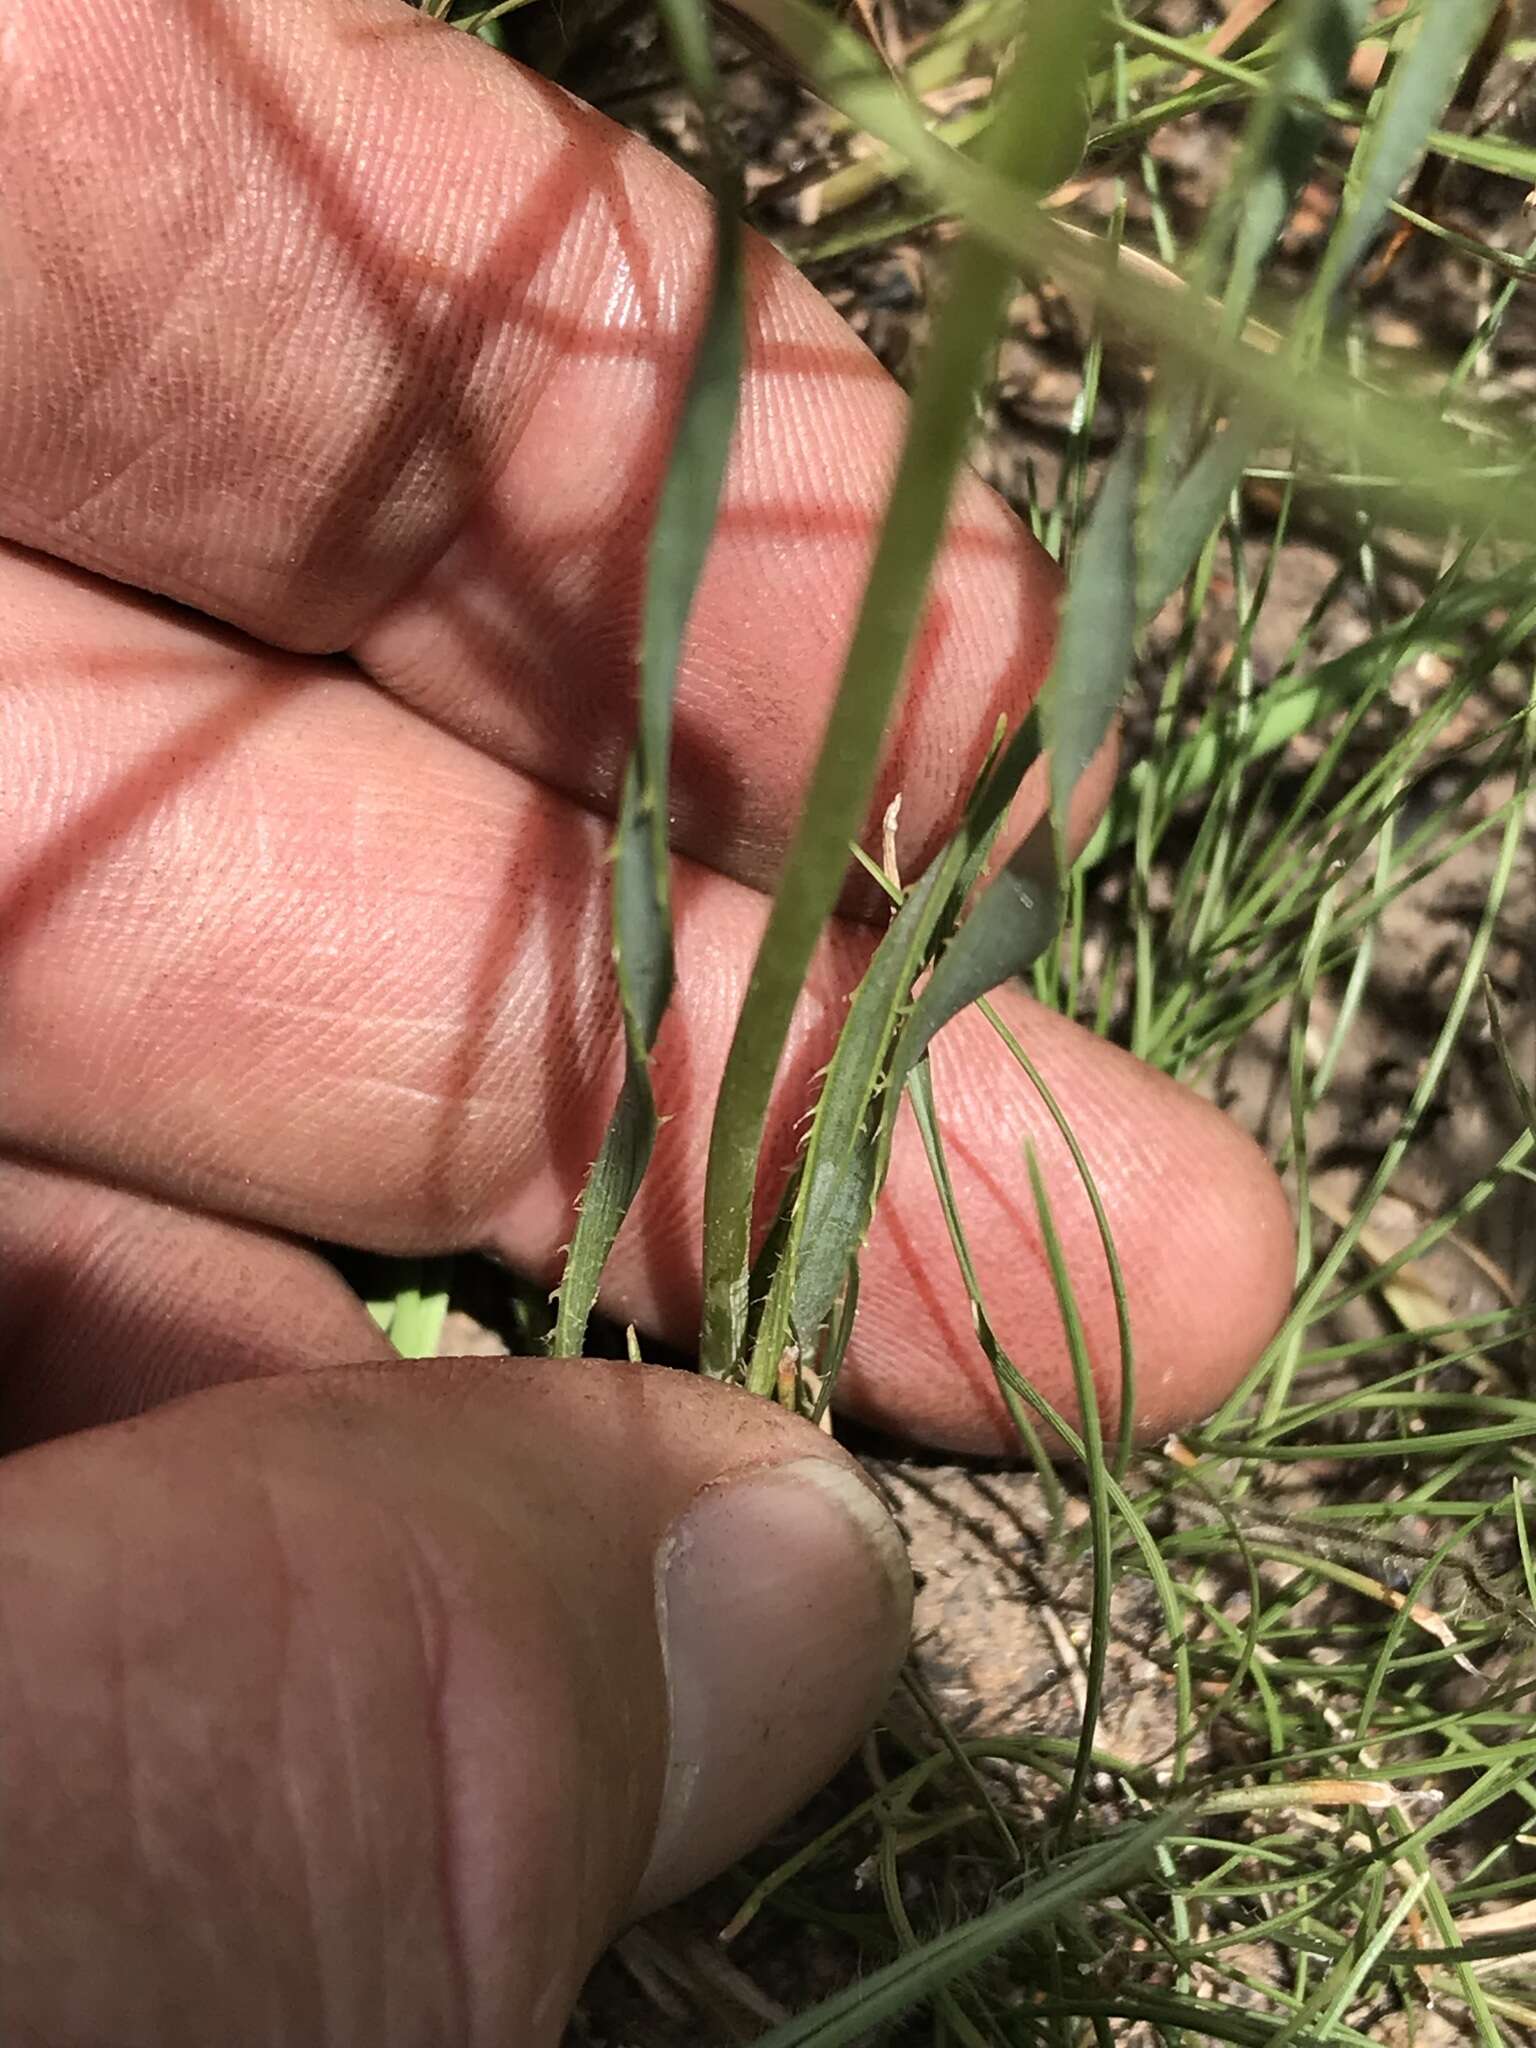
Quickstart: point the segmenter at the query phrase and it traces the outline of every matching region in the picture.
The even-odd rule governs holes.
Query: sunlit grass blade
[[[1327,119],[1320,109],[1344,88],[1350,58],[1367,15],[1368,0],[1292,0],[1285,12],[1285,45],[1278,65],[1247,129],[1243,158],[1216,209],[1208,244],[1211,257],[1224,260],[1223,302],[1230,323],[1241,317],[1251,303],[1261,264],[1275,243],[1301,185],[1311,169]]]
[[[1345,183],[1341,221],[1329,239],[1308,297],[1325,306],[1369,245],[1399,188],[1416,164],[1485,30],[1497,0],[1435,0],[1433,5],[1419,9],[1395,33],[1387,82],[1368,115]]]
[[[586,1184],[560,1286],[551,1349],[558,1356],[579,1356],[608,1255],[649,1164],[659,1123],[648,1062],[672,992],[674,969],[670,899],[669,772],[675,688],[687,623],[715,525],[738,407],[742,363],[741,242],[734,182],[717,153],[714,268],[711,293],[668,463],[648,554],[640,654],[640,702],[636,745],[624,777],[613,857],[614,962],[625,1032],[626,1064],[619,1100]],[[663,0],[662,10],[680,66],[708,118],[717,90],[706,16],[699,0]]]

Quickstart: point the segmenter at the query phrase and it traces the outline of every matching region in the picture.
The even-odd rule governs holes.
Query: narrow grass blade
[[[759,2038],[756,2048],[844,2048],[844,2044],[867,2039],[871,2030],[906,2013],[1026,1933],[1057,1921],[1082,1902],[1115,1890],[1148,1866],[1158,1846],[1185,1825],[1190,1814],[1180,1805],[1120,1831],[1113,1838],[1058,1861],[1049,1874],[1028,1883],[1016,1897],[897,1960]]]
[[[1075,1133],[1048,1082],[1017,1037],[990,1003],[983,1000],[980,1009],[1039,1097],[1071,1154],[1075,1170],[1092,1208],[1115,1303],[1120,1372],[1118,1432],[1113,1468],[1116,1479],[1123,1481],[1134,1444],[1136,1413],[1135,1351],[1124,1275],[1100,1189]]]
[[[1225,295],[1229,315],[1240,315],[1250,305],[1260,266],[1279,236],[1293,202],[1313,164],[1327,118],[1320,108],[1345,88],[1350,58],[1367,17],[1367,0],[1293,0],[1289,9],[1286,47],[1271,88],[1249,130],[1245,163],[1229,183],[1228,220],[1236,213]]]
[[[613,861],[614,958],[625,1032],[626,1070],[618,1103],[587,1181],[560,1286],[551,1349],[556,1356],[579,1356],[608,1255],[649,1163],[659,1122],[648,1063],[674,985],[668,839],[670,750],[676,682],[686,627],[712,535],[737,414],[742,359],[741,238],[733,185],[716,151],[716,246],[712,291],[666,473],[648,557],[640,655],[640,707],[636,747],[624,776]],[[717,90],[706,17],[699,0],[662,0],[662,10],[680,67],[709,119]]]
[[[1536,1093],[1520,1071],[1490,984],[1485,981],[1483,994],[1491,1039],[1502,1070],[1518,1109],[1530,1132],[1536,1135]]]
[[[1058,1531],[1065,1504],[1064,1493],[1031,1412],[1019,1398],[1009,1378],[1010,1360],[996,1337],[980,1289],[948,1167],[933,1092],[930,1064],[924,1059],[915,1066],[907,1084],[910,1099],[961,1276],[968,1295],[978,1343],[995,1376],[1020,1442],[1038,1476],[1051,1517],[1053,1534]]]
[[[1137,607],[1142,620],[1150,619],[1191,573],[1259,444],[1260,434],[1251,418],[1232,421],[1207,444],[1148,522],[1151,532],[1142,563]]]
[[[1050,762],[1050,810],[1058,876],[1067,872],[1066,832],[1069,802],[1082,776],[1107,738],[1132,666],[1136,620],[1136,492],[1141,450],[1134,436],[1123,443],[1109,467],[1071,564],[1071,593],[1063,615],[1055,660],[1041,698],[1042,739]]]
[[[1070,2017],[1124,2021],[1139,2038],[1142,2026],[1159,2027],[1162,2040],[1177,2041],[1182,2037],[1190,2043],[1230,2043],[1235,2048],[1269,2048],[1281,2031],[1281,2022],[1208,1997],[1196,1997],[1177,1992],[1138,1988],[1118,1995],[1090,1994],[1042,1999],[1038,2009],[1040,2017]],[[1342,2025],[1325,2037],[1310,2029],[1295,2041],[1291,2048],[1373,2048],[1372,2037]]]
[[[997,1338],[988,1314],[954,1193],[926,1062],[915,1069],[910,1085],[910,1096],[958,1267],[970,1301],[979,1342],[1027,1451],[1041,1473],[1054,1508],[1059,1483],[1045,1461],[1042,1443],[1031,1416],[1046,1424],[1074,1456],[1087,1461],[1087,1444],[1066,1418],[1021,1374]],[[1103,1483],[1111,1502],[1134,1541],[1160,1604],[1172,1656],[1176,1684],[1174,1749],[1176,1782],[1182,1779],[1189,1734],[1193,1722],[1191,1673],[1182,1602],[1156,1541],[1132,1498],[1114,1475],[1106,1471]]]
[[[1064,1834],[1075,1824],[1091,1771],[1105,1677],[1110,1636],[1113,1565],[1110,1508],[1098,1397],[1081,1316],[1035,1149],[1031,1143],[1026,1154],[1031,1189],[1072,1367],[1073,1381],[1081,1416],[1089,1505],[1092,1581],[1089,1649],[1084,1668],[1084,1697],[1077,1753],[1060,1823]]]
[[[1018,848],[978,900],[937,963],[901,1035],[893,1064],[892,1087],[899,1087],[926,1050],[936,1032],[965,1006],[1030,967],[1058,930],[1068,804],[1078,779],[1106,739],[1133,660],[1135,619],[1135,556],[1133,532],[1137,451],[1128,445],[1112,464],[1086,527],[1072,571],[1054,662],[1040,704],[1042,739],[1051,756],[1051,812]]]
[[[1369,245],[1399,188],[1422,155],[1429,138],[1486,29],[1497,0],[1435,0],[1397,30],[1387,82],[1363,129],[1345,186],[1341,221],[1330,237],[1310,297],[1325,306]]]

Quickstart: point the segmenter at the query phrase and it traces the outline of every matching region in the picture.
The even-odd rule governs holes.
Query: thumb
[[[592,1958],[625,1918],[689,1889],[748,1847],[829,1775],[879,1708],[905,1647],[911,1589],[895,1529],[853,1464],[811,1428],[740,1394],[668,1372],[616,1366],[455,1362],[341,1369],[212,1388],[136,1419],[30,1450],[0,1465],[0,1970],[0,2040],[157,2048],[187,2043],[554,2043]]]

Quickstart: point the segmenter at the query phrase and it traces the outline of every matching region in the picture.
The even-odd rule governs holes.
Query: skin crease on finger
[[[393,1357],[389,1344],[353,1292],[321,1257],[266,1232],[183,1209],[29,1162],[0,1160],[0,1453],[126,1417],[209,1384]]]
[[[381,683],[486,750],[598,808],[610,807],[629,742],[643,560],[652,509],[707,284],[711,230],[704,195],[649,147],[476,43],[385,0],[265,0],[261,6],[186,0],[83,0],[71,11],[30,9],[8,23],[0,118],[10,309],[0,337],[0,532],[121,580],[166,593],[285,647],[351,651]],[[845,650],[905,412],[899,390],[811,285],[755,238],[747,256],[748,371],[726,496],[679,679],[673,836],[678,846],[760,887],[775,875]],[[1001,715],[1017,720],[1044,678],[1059,580],[1054,565],[991,491],[964,479],[869,819],[872,847],[888,798],[901,791],[901,867],[918,870],[953,820]],[[75,203],[94,180],[154,200],[126,217]]]
[[[0,1141],[260,1222],[394,1251],[483,1244],[550,1280],[617,1084],[620,1041],[610,972],[604,824],[414,716],[336,666],[278,657],[37,560],[13,555],[0,570],[0,738],[21,793],[0,858],[0,1020],[11,1083],[0,1106]],[[1291,1229],[1278,1184],[1254,1147],[1211,1107],[1064,1020],[1008,992],[999,1002],[1049,1077],[1100,1181],[1128,1277],[1145,1432],[1157,1433],[1208,1408],[1258,1351],[1281,1311],[1289,1284]],[[940,1035],[933,1066],[962,1209],[1000,1339],[1052,1399],[1071,1406],[1064,1341],[1022,1169],[1026,1137],[1040,1148],[1100,1377],[1115,1369],[1114,1316],[1093,1218],[1058,1137],[983,1020],[971,1014]],[[655,1084],[666,1121],[652,1171],[614,1257],[605,1299],[616,1315],[684,1343],[696,1329],[703,1169],[710,1105],[766,907],[756,893],[682,860],[676,866],[679,994],[658,1049]],[[955,1448],[999,1449],[1011,1441],[978,1350],[917,1136],[905,1120],[862,1266],[864,1303],[843,1386],[849,1406],[883,1423]],[[784,1072],[773,1129],[776,1167],[789,1163],[798,1119],[873,937],[842,923],[820,951]]]

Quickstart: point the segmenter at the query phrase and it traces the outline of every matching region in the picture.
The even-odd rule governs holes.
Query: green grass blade
[[[893,1064],[893,1085],[900,1085],[926,1051],[936,1033],[960,1011],[1014,975],[1023,973],[1056,935],[1061,913],[1051,819],[1043,818],[984,891],[938,961],[903,1030]]]
[[[412,1258],[399,1262],[400,1285],[394,1295],[369,1302],[370,1313],[399,1356],[410,1359],[433,1358],[439,1354],[441,1336],[449,1302],[448,1281],[450,1261]]]
[[[1049,1084],[1018,1038],[991,1004],[983,999],[980,1009],[1046,1108],[1071,1155],[1078,1178],[1089,1199],[1106,1264],[1116,1312],[1120,1380],[1117,1440],[1113,1468],[1116,1479],[1123,1481],[1134,1445],[1136,1410],[1135,1351],[1124,1275],[1101,1192],[1075,1133]]]
[[[1045,1423],[1074,1456],[1087,1461],[1087,1444],[1071,1423],[1024,1378],[997,1339],[982,1294],[948,1169],[940,1125],[932,1095],[930,1072],[926,1061],[913,1071],[909,1092],[959,1271],[970,1302],[978,1339],[1027,1452],[1040,1472],[1054,1511],[1059,1483],[1045,1460],[1042,1443],[1031,1416]],[[1171,1648],[1176,1684],[1174,1749],[1176,1782],[1182,1781],[1192,1714],[1192,1684],[1182,1602],[1155,1539],[1126,1489],[1113,1474],[1105,1471],[1103,1483],[1112,1505],[1129,1531],[1156,1592]]]
[[[1252,420],[1240,420],[1222,429],[1206,446],[1167,496],[1158,504],[1140,574],[1137,608],[1142,619],[1150,619],[1190,575],[1241,479],[1246,464],[1254,458],[1259,438]]]
[[[1436,0],[1397,32],[1387,81],[1365,125],[1346,182],[1341,220],[1330,237],[1309,298],[1325,306],[1371,242],[1399,188],[1421,156],[1435,126],[1486,29],[1496,0]]]
[[[1051,1514],[1053,1532],[1058,1526],[1066,1503],[1062,1487],[1032,1416],[1007,1378],[1009,1361],[992,1328],[961,1219],[944,1148],[933,1090],[930,1064],[924,1059],[913,1068],[907,1089],[963,1283],[968,1294],[977,1339],[998,1382],[1019,1439],[1037,1474]]]
[[[1244,162],[1227,185],[1226,223],[1233,231],[1224,300],[1230,318],[1240,317],[1250,305],[1262,263],[1276,242],[1295,198],[1312,167],[1327,120],[1319,108],[1344,89],[1351,55],[1367,18],[1366,0],[1293,0],[1287,12],[1286,43],[1274,80],[1248,131]]]
[[[1149,1865],[1158,1846],[1185,1825],[1190,1815],[1176,1805],[1147,1820],[1118,1831],[1114,1838],[1059,1860],[1048,1875],[1029,1881],[1016,1897],[897,1960],[759,2038],[756,2048],[845,2048],[845,2044],[867,2039],[871,2030],[906,2013],[1025,1934],[1059,1920],[1083,1902],[1118,1888]]]
[[[791,1340],[803,1358],[811,1352],[851,1269],[867,1228],[888,1158],[892,1121],[899,1103],[901,1079],[890,1072],[891,1049],[912,1001],[913,988],[949,935],[1024,774],[1039,756],[1038,721],[1033,715],[984,766],[959,829],[902,901],[853,998],[817,1103],[765,1306],[755,1334],[748,1384],[755,1392],[770,1393]]]
[[[913,401],[895,479],[839,688],[754,966],[723,1077],[712,1131],[706,1182],[702,1356],[705,1371],[722,1376],[738,1369],[748,1321],[748,1278],[757,1164],[775,1075],[805,973],[846,871],[849,842],[858,837],[871,799],[882,737],[915,640],[956,474],[971,440],[975,391],[991,356],[1014,262],[978,236],[958,248]],[[999,118],[989,138],[997,173],[1025,195],[1047,189],[1073,132],[1081,143],[1082,89],[1101,10],[1086,7],[1032,13],[1028,57],[1016,59],[1000,92]],[[800,9],[819,47],[845,33],[813,9]]]
[[[940,1028],[962,1009],[1012,976],[1024,974],[1054,937],[1059,926],[1066,814],[1072,790],[1107,736],[1133,660],[1135,617],[1134,522],[1136,451],[1128,446],[1111,466],[1085,530],[1073,568],[1055,656],[1041,699],[1042,740],[1051,751],[1051,814],[1028,836],[982,894],[940,957],[901,1034],[893,1063],[891,1087],[898,1090]]]
[[[1071,563],[1070,594],[1063,614],[1055,659],[1041,697],[1042,740],[1050,761],[1050,809],[1058,876],[1067,872],[1066,832],[1070,800],[1080,780],[1106,740],[1132,668],[1136,622],[1136,497],[1140,450],[1134,437],[1124,443],[1109,467]]]
[[[624,776],[613,860],[614,958],[625,1032],[626,1068],[619,1099],[585,1187],[559,1290],[551,1350],[555,1356],[579,1356],[609,1253],[649,1163],[659,1123],[648,1064],[672,991],[674,970],[668,841],[670,753],[676,683],[686,627],[712,536],[735,426],[742,368],[741,239],[733,180],[716,152],[716,256],[711,295],[674,438],[648,555],[640,650],[640,706],[636,746]],[[706,18],[700,0],[661,0],[676,56],[709,121],[717,91]]]
[[[1066,1338],[1081,1417],[1089,1506],[1092,1577],[1089,1648],[1084,1667],[1084,1698],[1077,1755],[1060,1822],[1063,1833],[1070,1830],[1077,1818],[1091,1772],[1110,1643],[1113,1564],[1110,1507],[1099,1404],[1084,1328],[1035,1148],[1031,1143],[1026,1150],[1027,1169],[1048,1265]]]
[[[892,1044],[954,892],[963,865],[965,842],[961,833],[915,885],[891,924],[854,996],[817,1100],[787,1228],[755,1337],[748,1386],[763,1394],[773,1390],[780,1360],[791,1341],[807,1356],[833,1307],[867,1229],[877,1192],[884,1083]]]

